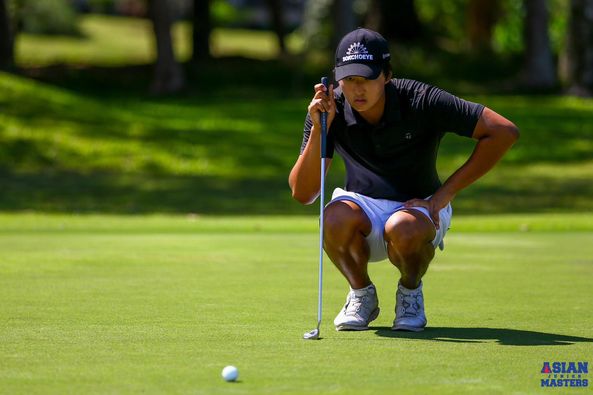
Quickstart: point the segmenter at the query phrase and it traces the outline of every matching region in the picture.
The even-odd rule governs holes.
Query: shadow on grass
[[[239,179],[202,176],[184,176],[94,173],[88,174],[73,172],[12,173],[0,169],[0,182],[3,192],[0,196],[0,210],[17,212],[30,210],[52,212],[143,214],[148,213],[170,213],[223,214],[241,215],[254,214],[282,214],[307,215],[316,213],[316,206],[302,206],[292,199],[286,178],[243,178]]]
[[[311,84],[319,80],[316,71],[299,71],[278,62],[264,62],[241,59],[223,59],[204,64],[192,72],[195,77],[185,93],[174,97],[152,98],[146,92],[152,69],[148,65],[124,67],[52,67],[22,71],[45,84],[33,84],[17,79],[7,79],[7,92],[0,97],[0,106],[7,121],[0,129],[0,211],[40,210],[54,212],[260,214],[315,214],[315,206],[303,207],[291,199],[287,181],[288,173],[298,154],[302,136],[302,126]],[[490,99],[493,106],[518,124],[523,133],[520,141],[505,158],[505,165],[463,192],[454,202],[455,214],[488,214],[514,212],[589,211],[593,208],[591,173],[591,126],[590,107],[552,98],[502,97]],[[446,174],[456,170],[472,152],[474,141],[451,136],[444,139],[439,156]],[[327,191],[343,183],[344,170],[332,164]],[[538,164],[548,165],[542,170],[529,173],[531,167]],[[558,171],[548,170],[557,163]],[[56,89],[49,85],[56,85],[67,89]],[[581,162],[588,167],[578,170]],[[250,73],[236,73],[247,68]]]
[[[86,95],[106,98],[115,96],[119,98],[124,97],[135,99],[151,97],[158,100],[183,100],[194,97],[196,94],[219,98],[239,97],[247,98],[267,96],[280,97],[295,95],[309,94],[314,83],[319,80],[319,76],[327,73],[330,66],[312,66],[304,68],[299,57],[283,60],[262,60],[246,58],[238,56],[231,56],[202,61],[195,65],[188,62],[182,65],[186,74],[187,83],[184,90],[172,95],[165,95],[159,98],[153,96],[149,89],[155,67],[151,64],[104,66],[88,64],[84,65],[59,64],[47,66],[21,68],[16,71],[20,75]]]
[[[15,172],[0,166],[0,184],[3,192],[0,196],[0,211],[35,211],[59,212],[140,214],[147,213],[171,213],[226,214],[232,215],[253,214],[316,215],[317,204],[303,206],[292,199],[286,176],[288,170],[279,175],[242,177],[129,173],[51,170]],[[457,200],[454,207],[457,214],[482,213],[542,212],[554,208],[556,212],[580,209],[585,211],[591,208],[590,194],[577,194],[578,190],[591,190],[590,185],[576,185],[570,188],[567,182],[550,183],[529,189],[513,184],[506,186],[489,187],[477,185]],[[328,178],[326,186],[328,194],[337,186],[342,185],[342,172],[333,172]]]
[[[415,332],[393,331],[388,327],[376,327],[375,330],[377,335],[383,337],[449,342],[458,343],[480,343],[489,342],[493,340],[502,345],[517,346],[547,346],[570,345],[576,343],[584,343],[588,342],[593,343],[593,338],[588,338],[549,333],[511,329],[499,328],[427,327],[423,332]]]

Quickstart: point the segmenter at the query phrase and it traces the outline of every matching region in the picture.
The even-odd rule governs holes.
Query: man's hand
[[[455,171],[439,189],[428,200],[418,199],[412,199],[404,203],[406,208],[417,206],[427,208],[437,229],[439,228],[439,211],[452,201],[456,194],[488,172],[500,159],[519,137],[519,132],[516,126],[510,121],[488,108],[485,108],[474,129],[472,137],[478,141],[468,161]]]
[[[328,95],[326,92],[326,87],[320,83],[315,85],[314,89],[315,93],[314,97],[308,107],[309,114],[313,123],[313,127],[317,130],[321,130],[321,119],[320,112],[328,112],[327,126],[328,130],[336,114],[336,110],[333,89],[333,84],[330,84]]]
[[[439,214],[441,209],[445,208],[450,202],[454,196],[448,196],[441,188],[433,195],[427,199],[411,199],[404,203],[404,207],[408,208],[417,207],[423,207],[427,209],[434,224],[436,229],[440,229],[440,218]]]

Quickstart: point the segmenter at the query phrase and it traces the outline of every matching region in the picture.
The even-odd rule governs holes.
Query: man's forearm
[[[451,175],[439,190],[439,193],[447,197],[452,200],[458,192],[470,185],[483,176],[496,165],[516,140],[518,136],[516,128],[506,127],[501,127],[496,133],[483,137],[478,141],[472,154],[466,163],[459,168],[455,173]]]
[[[292,197],[304,204],[310,204],[316,199],[320,191],[320,168],[321,164],[320,151],[320,135],[317,128],[313,126],[306,146],[303,152],[297,160],[289,176],[289,185],[292,191]],[[329,159],[326,163],[326,171],[330,161]]]

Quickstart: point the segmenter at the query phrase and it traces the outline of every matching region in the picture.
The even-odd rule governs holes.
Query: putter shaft
[[[326,137],[327,131],[327,118],[328,114],[325,112],[321,112],[321,150],[320,155],[321,159],[320,172],[320,202],[319,235],[319,263],[318,286],[318,304],[317,327],[304,335],[304,339],[309,339],[314,340],[319,339],[320,328],[322,317],[322,295],[323,273],[323,256],[324,214],[325,190]],[[322,84],[326,87],[326,94],[328,94],[328,78],[324,76],[321,80]]]

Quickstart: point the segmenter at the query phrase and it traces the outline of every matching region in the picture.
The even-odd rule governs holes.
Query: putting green
[[[0,215],[0,386],[0,393],[20,394],[107,393],[266,394],[501,393],[589,393],[590,388],[558,389],[540,388],[544,361],[593,361],[593,234],[584,215],[581,225],[560,232],[568,218],[543,216],[458,218],[458,228],[447,235],[445,252],[439,252],[424,280],[428,328],[422,333],[390,332],[397,274],[388,262],[371,264],[370,271],[378,290],[382,312],[368,332],[334,332],[331,323],[346,297],[347,285],[327,259],[324,283],[324,317],[320,341],[302,341],[302,334],[315,326],[317,291],[317,238],[315,217],[238,217],[234,218],[8,215]],[[219,374],[225,365],[237,365],[240,373],[238,383],[225,383]]]

